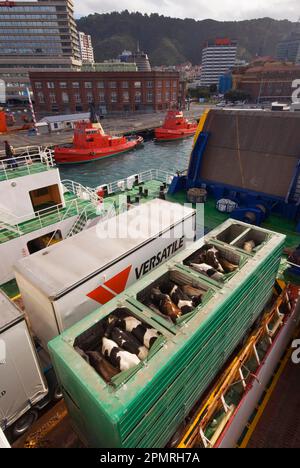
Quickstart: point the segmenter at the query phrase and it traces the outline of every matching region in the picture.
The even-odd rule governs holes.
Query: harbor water
[[[143,146],[135,150],[98,161],[89,163],[66,166],[60,166],[60,171],[62,180],[67,179],[73,180],[87,186],[94,187],[128,177],[133,174],[142,172],[151,169],[160,169],[173,173],[184,170],[188,167],[189,158],[192,149],[193,141],[192,137],[187,139],[175,142],[167,142],[159,143],[152,140],[145,142]]]

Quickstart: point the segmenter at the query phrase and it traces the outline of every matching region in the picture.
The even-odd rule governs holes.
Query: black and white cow
[[[136,366],[140,363],[140,359],[136,355],[129,352],[121,349],[114,341],[104,337],[102,339],[102,355],[110,361],[113,366],[117,368],[121,371],[125,371],[130,369]]]
[[[221,272],[219,272],[215,269],[211,267],[211,266],[204,263],[200,264],[191,263],[190,266],[195,270],[200,273],[204,274],[213,279],[219,281],[223,280],[224,276]]]
[[[148,354],[148,349],[144,346],[142,346],[140,342],[134,337],[132,333],[129,333],[117,327],[114,327],[111,333],[112,340],[116,342],[121,348],[129,352],[137,355],[140,360],[145,360]]]
[[[216,270],[222,273],[224,273],[224,270],[219,260],[219,256],[220,254],[218,250],[213,246],[207,246],[209,247],[206,251],[205,258],[205,262]]]
[[[183,292],[179,286],[174,283],[170,281],[165,281],[161,284],[160,288],[161,292],[169,295],[173,303],[181,310],[182,314],[186,314],[194,310],[194,305],[192,300]]]
[[[159,288],[152,288],[150,297],[153,302],[159,309],[161,313],[167,316],[168,316],[175,324],[177,320],[182,314],[182,312],[180,308],[172,301],[171,297],[167,294],[162,293]]]
[[[156,330],[152,328],[148,328],[139,320],[132,316],[124,316],[118,320],[118,325],[124,330],[128,332],[133,334],[139,341],[142,344],[148,349],[150,349],[156,340],[159,336],[159,334]]]

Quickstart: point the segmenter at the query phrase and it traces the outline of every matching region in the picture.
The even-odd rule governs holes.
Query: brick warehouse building
[[[234,87],[247,93],[250,94],[252,102],[274,101],[276,100],[288,102],[291,101],[292,95],[294,90],[292,86],[294,81],[300,79],[300,66],[290,64],[280,63],[269,63],[259,66],[253,66],[245,67],[242,71],[240,69],[233,73],[233,77]]]
[[[51,73],[35,72],[29,73],[34,96],[36,112],[84,112],[88,111],[90,103],[94,102],[97,108],[103,113],[134,111],[156,111],[165,110],[179,105],[184,107],[186,90],[185,83],[180,81],[179,73],[175,72],[89,72],[67,71]]]

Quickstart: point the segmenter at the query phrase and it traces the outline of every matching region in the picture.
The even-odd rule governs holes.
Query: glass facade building
[[[2,2],[0,6],[0,78],[5,80],[7,87],[7,97],[8,101],[19,100],[26,100],[26,87],[30,86],[28,71],[40,69],[46,70],[79,69],[81,65],[81,57],[78,34],[74,16],[74,9],[73,0],[38,0],[29,2],[23,1],[10,3],[6,5]]]
[[[293,62],[299,64],[300,62],[300,32],[293,32],[287,37],[283,40],[278,43],[277,48],[277,58],[283,61],[288,61]]]

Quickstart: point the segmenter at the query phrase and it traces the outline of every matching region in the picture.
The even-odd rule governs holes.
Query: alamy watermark
[[[180,239],[184,236],[186,243],[186,247],[194,242],[196,232],[198,238],[204,237],[204,204],[197,204],[194,217],[192,212],[193,205],[189,203],[173,205],[176,209],[162,210],[155,203],[143,204],[137,206],[128,204],[126,196],[120,195],[116,203],[117,207],[99,202],[97,213],[101,218],[97,225],[97,237],[100,239],[118,239],[145,240],[150,239],[158,235],[163,239]]]
[[[4,340],[0,339],[0,365],[6,363],[6,342],[5,344]]]
[[[295,339],[292,344],[292,348],[296,350],[292,353],[292,362],[295,364],[300,364],[300,339]]]
[[[297,79],[292,82],[292,89],[294,90],[292,93],[292,102],[293,104],[298,103],[300,103],[300,79]]]

